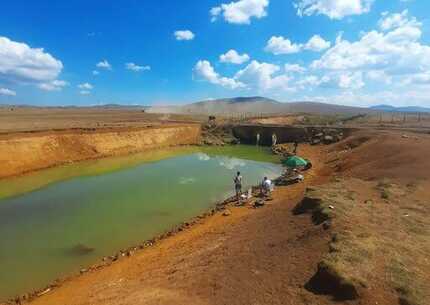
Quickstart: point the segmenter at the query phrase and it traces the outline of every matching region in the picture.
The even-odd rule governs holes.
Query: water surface
[[[245,187],[257,184],[265,175],[272,177],[280,175],[281,168],[276,159],[263,149],[247,146],[220,148],[186,148],[125,157],[86,162],[45,171],[27,177],[12,179],[8,193],[4,191],[0,204],[0,300],[37,288],[41,288],[56,278],[67,275],[95,262],[104,256],[111,255],[119,250],[139,243],[169,229],[175,225],[207,210],[216,203],[232,194],[232,179],[237,169],[243,173]],[[0,189],[7,190],[7,181],[1,181]]]

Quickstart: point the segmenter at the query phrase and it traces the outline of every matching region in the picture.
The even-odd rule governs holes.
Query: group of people
[[[233,179],[234,183],[236,196],[239,202],[243,193],[242,190],[242,184],[243,178],[241,174],[242,173],[238,171],[236,175]],[[261,192],[265,195],[269,195],[273,188],[273,184],[272,182],[268,177],[264,177],[262,182],[261,183],[260,188],[261,186]]]

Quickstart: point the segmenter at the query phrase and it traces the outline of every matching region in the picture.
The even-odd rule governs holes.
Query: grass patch
[[[399,303],[402,305],[426,305],[425,297],[423,294],[421,289],[414,283],[415,277],[414,273],[409,270],[408,269],[407,265],[403,263],[400,259],[397,258],[392,260],[389,264],[388,269],[389,278],[395,289],[399,295]]]

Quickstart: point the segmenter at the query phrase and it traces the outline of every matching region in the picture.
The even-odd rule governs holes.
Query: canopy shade
[[[305,167],[308,163],[309,162],[300,157],[294,156],[292,156],[283,161],[283,164],[290,168]]]

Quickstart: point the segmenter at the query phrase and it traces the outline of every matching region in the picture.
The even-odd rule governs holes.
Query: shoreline
[[[97,262],[70,274],[56,279],[42,288],[29,291],[22,294],[3,301],[0,300],[0,305],[19,304],[26,302],[30,302],[62,286],[64,283],[72,281],[74,279],[78,278],[84,274],[109,267],[115,262],[125,258],[129,258],[135,254],[153,246],[164,240],[190,228],[199,223],[227,209],[227,207],[243,207],[246,205],[232,205],[232,203],[236,202],[236,196],[233,195],[219,202],[213,203],[213,206],[206,211],[178,224],[167,230],[149,239],[143,241],[137,244],[117,251],[114,254],[97,259]],[[162,147],[159,149],[167,149],[170,147],[180,148],[187,147],[198,147],[201,145],[175,145],[177,146]],[[268,154],[276,155],[272,151],[268,149]],[[272,179],[274,181],[280,178],[281,176]],[[11,177],[0,179],[0,180],[6,180]],[[253,189],[259,186],[251,186],[252,190]],[[136,152],[138,153],[145,153],[146,151]],[[135,154],[133,152],[124,156]],[[80,161],[76,161],[76,163],[83,162],[84,160]],[[251,197],[255,199],[259,197],[253,196]]]
[[[82,275],[109,267],[115,262],[125,258],[129,258],[137,253],[154,246],[162,241],[175,236],[181,232],[189,229],[202,221],[206,220],[216,214],[226,210],[228,206],[235,207],[244,207],[247,205],[237,205],[233,206],[232,203],[236,202],[236,196],[233,195],[218,203],[215,203],[213,208],[211,208],[207,211],[195,216],[188,220],[181,223],[166,231],[140,243],[118,251],[112,255],[103,257],[97,262],[72,274],[64,276],[54,280],[49,284],[44,287],[39,289],[35,289],[31,291],[4,301],[0,301],[0,305],[22,304],[24,302],[28,303],[60,287],[64,284],[82,276]],[[281,176],[279,176],[273,180],[278,180]],[[258,186],[251,186],[254,188]],[[251,198],[258,198],[254,196]]]

